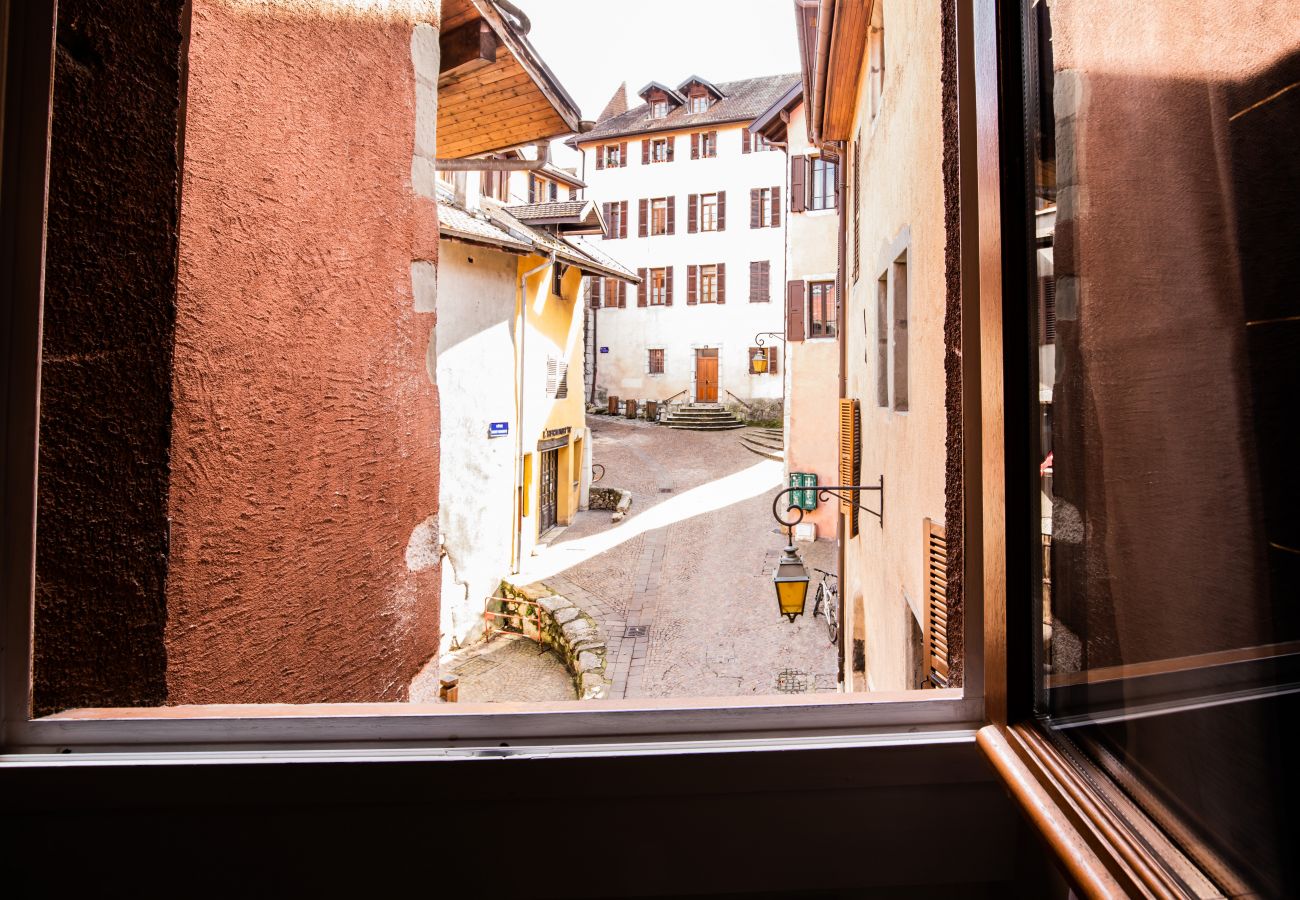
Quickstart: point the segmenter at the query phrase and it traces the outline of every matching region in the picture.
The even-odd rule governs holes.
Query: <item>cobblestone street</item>
[[[778,614],[770,575],[785,541],[771,515],[771,500],[782,479],[781,463],[754,455],[741,445],[738,431],[695,432],[592,415],[594,461],[607,467],[600,486],[631,490],[634,499],[627,519],[611,524],[609,511],[580,512],[570,526],[526,565],[521,581],[542,581],[596,618],[607,643],[611,698],[728,696],[837,690],[837,650],[829,641],[825,620],[812,617],[812,595],[819,577],[814,573],[805,615],[792,624]],[[834,543],[799,544],[806,565],[833,570]]]

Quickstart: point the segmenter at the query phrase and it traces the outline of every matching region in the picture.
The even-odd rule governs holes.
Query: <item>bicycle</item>
[[[826,618],[830,641],[833,645],[837,641],[839,624],[838,619],[838,598],[837,575],[814,567],[814,571],[821,573],[823,577],[819,583],[815,595],[813,617],[822,616]]]

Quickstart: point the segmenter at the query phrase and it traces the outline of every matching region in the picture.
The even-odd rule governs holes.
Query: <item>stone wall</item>
[[[503,629],[516,632],[540,641],[557,652],[572,675],[578,699],[607,699],[610,683],[606,675],[606,645],[597,622],[565,597],[556,593],[542,583],[517,586],[502,581],[501,595],[509,599],[493,602],[499,611],[520,615],[522,624]],[[528,618],[534,614],[534,607],[538,612],[540,628]]]

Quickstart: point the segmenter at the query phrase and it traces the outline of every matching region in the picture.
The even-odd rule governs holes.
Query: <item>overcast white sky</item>
[[[652,79],[673,86],[694,73],[715,83],[770,74],[793,73],[799,71],[793,0],[514,0],[533,22],[529,39],[582,110],[584,118],[595,119],[623,80],[627,81],[631,106],[641,102],[634,93]],[[577,155],[558,145],[552,151],[556,164],[571,167]]]

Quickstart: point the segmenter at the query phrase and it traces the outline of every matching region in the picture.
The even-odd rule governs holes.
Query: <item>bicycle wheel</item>
[[[823,608],[825,604],[826,596],[826,590],[824,582],[818,584],[815,596],[813,614],[814,618],[823,614]]]
[[[838,598],[838,594],[827,591],[825,596],[827,624],[830,641],[832,644],[836,643],[838,635],[838,612],[837,608]]]

